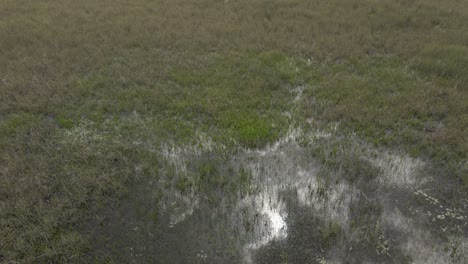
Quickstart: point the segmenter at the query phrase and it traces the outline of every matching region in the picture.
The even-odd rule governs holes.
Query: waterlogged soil
[[[287,134],[276,142],[261,149],[238,148],[232,151],[205,138],[193,146],[162,146],[159,156],[162,161],[157,176],[142,176],[134,185],[125,199],[110,204],[100,215],[99,219],[89,224],[88,230],[93,242],[90,258],[118,263],[376,263],[462,263],[467,261],[467,201],[464,194],[456,191],[448,196],[436,187],[440,180],[430,175],[430,166],[424,162],[404,155],[370,148],[358,140],[351,138],[341,138],[337,133],[312,130],[305,132],[300,128],[291,126]],[[457,190],[456,186],[450,186],[451,190]]]
[[[260,148],[247,148],[237,145],[228,147],[201,132],[196,133],[197,137],[192,144],[165,143],[156,145],[135,140],[133,145],[158,162],[150,162],[150,170],[145,170],[145,161],[135,166],[136,180],[125,197],[108,204],[86,228],[92,242],[89,255],[90,261],[122,263],[434,263],[466,263],[468,253],[468,197],[457,183],[433,172],[430,162],[411,157],[404,153],[375,148],[353,135],[342,135],[337,124],[319,131],[313,120],[294,120],[304,87],[292,89],[293,100],[291,110],[283,114],[291,121],[287,132],[275,142]]]

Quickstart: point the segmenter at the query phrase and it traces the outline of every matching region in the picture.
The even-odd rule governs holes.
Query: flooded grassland
[[[113,262],[146,263],[418,263],[466,263],[468,225],[466,202],[462,193],[449,193],[451,187],[439,188],[441,180],[431,174],[430,164],[404,153],[375,147],[353,135],[341,133],[339,123],[320,129],[316,128],[313,119],[304,120],[296,119],[306,85],[290,89],[290,108],[284,113],[289,123],[289,129],[277,140],[263,147],[251,148],[233,145],[227,146],[215,141],[204,132],[196,132],[195,141],[185,144],[165,142],[158,146],[136,140],[132,143],[158,162],[152,174],[139,165],[134,169],[139,178],[122,202],[112,204],[102,213],[100,221],[90,222],[87,228],[95,243],[91,257]],[[67,132],[67,136],[80,138],[82,134],[92,133],[83,121],[83,127]],[[133,125],[146,123],[135,113],[124,121]]]

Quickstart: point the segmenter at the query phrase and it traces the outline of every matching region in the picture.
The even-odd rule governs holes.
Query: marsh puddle
[[[352,137],[345,138],[336,133],[336,127],[326,132],[310,129],[306,132],[291,124],[289,131],[274,143],[260,149],[228,148],[211,140],[207,135],[199,134],[195,144],[182,146],[174,144],[154,146],[140,142],[134,145],[158,159],[156,174],[146,174],[139,164],[134,170],[140,174],[139,179],[130,189],[129,196],[109,205],[90,226],[89,231],[94,241],[90,258],[119,263],[373,263],[443,263],[458,262],[465,259],[464,252],[468,250],[467,203],[454,208],[445,207],[429,193],[435,193],[431,176],[423,175],[426,165],[423,161],[402,155],[371,148],[361,141]],[[299,102],[303,87],[292,90],[296,96],[294,103]]]
[[[229,152],[224,146],[216,145],[208,137],[201,137],[196,145],[182,147],[162,146],[159,156],[162,161],[158,177],[144,177],[130,190],[130,196],[104,212],[105,217],[93,227],[94,247],[94,256],[116,262],[135,263],[280,263],[286,260],[293,263],[340,263],[346,260],[352,263],[406,261],[442,263],[453,262],[449,252],[444,250],[438,227],[442,224],[459,228],[462,234],[467,233],[466,220],[461,210],[449,211],[454,217],[452,222],[435,222],[421,213],[422,204],[411,200],[422,192],[417,190],[428,182],[419,180],[420,170],[424,165],[421,161],[388,153],[381,153],[371,150],[353,153],[362,157],[351,161],[358,164],[344,163],[332,170],[317,160],[317,149],[335,149],[326,145],[313,146],[318,138],[334,140],[330,134],[319,132],[306,135],[299,129],[291,128],[287,134],[275,143],[262,149],[239,149]],[[456,247],[461,252],[466,249],[466,235],[449,237],[448,246]],[[350,177],[360,177],[365,180],[350,181]],[[308,138],[307,143],[303,143],[304,137]],[[424,256],[418,252],[428,252]],[[346,146],[353,149],[356,145]]]
[[[257,150],[239,149],[234,153],[223,153],[224,148],[214,146],[211,141],[204,140],[196,146],[179,148],[173,147],[164,147],[161,155],[166,161],[166,168],[162,168],[160,179],[144,179],[136,186],[126,204],[113,212],[99,232],[113,243],[100,245],[101,252],[107,252],[114,259],[137,263],[217,263],[221,261],[229,263],[250,263],[257,262],[257,251],[266,249],[273,244],[287,244],[292,234],[308,233],[300,225],[294,224],[296,216],[302,217],[302,211],[312,212],[313,223],[337,222],[342,227],[346,226],[349,218],[349,204],[356,195],[356,190],[344,183],[337,181],[331,188],[317,176],[318,166],[311,156],[311,152],[297,143],[297,139],[301,134],[300,130],[290,129],[286,136],[266,148]],[[316,243],[311,235],[309,243]],[[215,182],[205,177],[217,178]]]

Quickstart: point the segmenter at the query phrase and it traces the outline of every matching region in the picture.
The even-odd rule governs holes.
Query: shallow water
[[[129,196],[112,204],[101,214],[99,221],[90,223],[88,232],[94,240],[90,257],[120,263],[361,263],[405,263],[462,263],[468,254],[468,219],[465,214],[468,210],[468,202],[449,207],[452,201],[441,202],[434,196],[443,197],[447,195],[437,189],[438,180],[427,174],[427,163],[404,154],[373,148],[352,136],[348,137],[339,134],[336,126],[325,132],[309,128],[306,133],[292,121],[289,131],[275,142],[260,149],[229,149],[199,132],[197,143],[190,145],[167,144],[158,147],[135,144],[158,156],[160,167],[157,176],[142,175],[129,192]],[[294,88],[293,113],[304,87]],[[446,190],[457,189],[452,186]],[[306,120],[309,125],[314,121]]]

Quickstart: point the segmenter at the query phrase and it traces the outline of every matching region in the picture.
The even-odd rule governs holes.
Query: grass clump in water
[[[251,148],[260,147],[264,145],[269,142],[271,142],[277,137],[277,133],[271,123],[268,123],[267,121],[255,116],[250,117],[247,115],[239,115],[239,117],[236,117],[231,120],[225,121],[229,126],[229,128],[235,136],[236,139],[243,145]]]
[[[58,117],[57,122],[60,126],[61,127],[67,129],[71,129],[75,124],[74,120],[66,118],[59,118]]]
[[[320,243],[323,248],[328,248],[336,243],[342,231],[339,223],[338,223],[331,221],[323,227],[322,228],[320,234]]]

